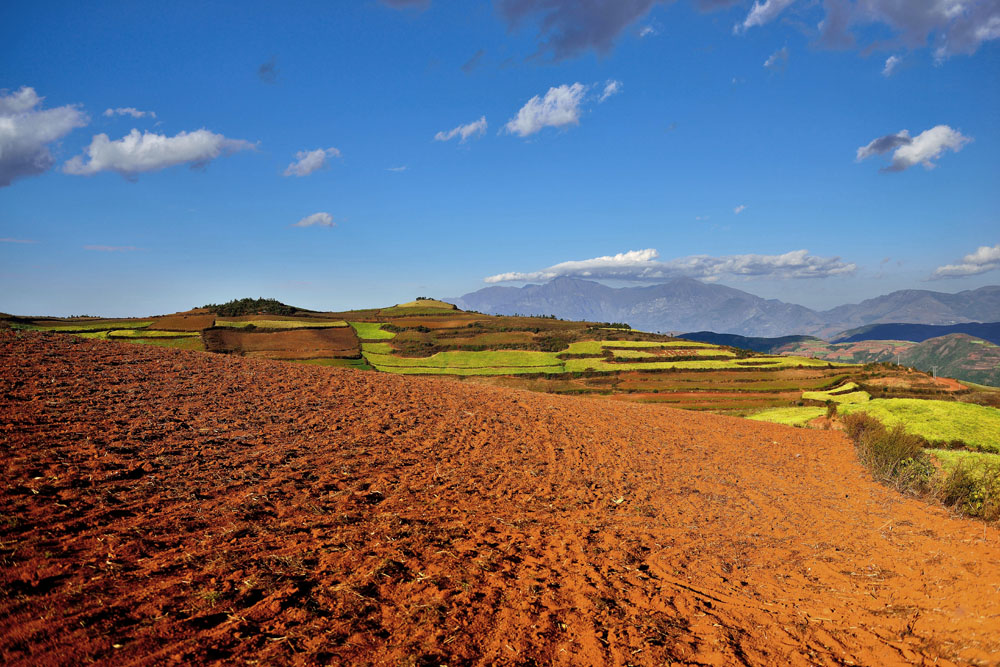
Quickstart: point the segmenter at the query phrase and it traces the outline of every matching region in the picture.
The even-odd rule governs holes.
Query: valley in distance
[[[0,661],[6,664],[180,664],[667,665],[986,665],[1000,662],[1000,356],[1000,286],[951,295],[913,290],[822,313],[687,279],[630,292],[567,278],[546,285],[488,289],[446,302],[425,297],[393,306],[343,312],[313,312],[268,299],[245,299],[146,318],[0,316],[0,400],[4,448],[1,534]]]

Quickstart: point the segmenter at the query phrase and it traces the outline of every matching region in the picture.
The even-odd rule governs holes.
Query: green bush
[[[968,460],[963,460],[943,474],[936,486],[938,497],[943,503],[969,516],[978,517],[987,521],[995,521],[1000,519],[1000,465],[985,463],[977,465]]]
[[[925,441],[920,437],[907,433],[901,423],[888,430],[879,420],[863,413],[853,413],[842,419],[845,430],[854,443],[859,459],[879,480],[893,485],[900,490],[919,492],[926,491],[934,472],[934,467],[929,455],[924,450]]]

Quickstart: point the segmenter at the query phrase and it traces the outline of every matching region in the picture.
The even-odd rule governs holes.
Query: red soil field
[[[206,347],[210,351],[242,354],[280,359],[301,359],[355,357],[360,355],[359,341],[350,326],[318,329],[301,329],[268,333],[255,331],[249,332],[236,329],[216,329],[205,331],[203,337]]]
[[[0,467],[0,663],[9,665],[148,664],[634,665],[799,665],[996,664],[1000,658],[1000,530],[901,495],[870,480],[843,435],[635,404],[552,396],[446,380],[402,377],[41,334],[0,331]]]
[[[207,314],[183,315],[172,315],[155,318],[149,328],[152,329],[174,331],[198,331],[213,326],[215,319],[215,315],[209,313]]]

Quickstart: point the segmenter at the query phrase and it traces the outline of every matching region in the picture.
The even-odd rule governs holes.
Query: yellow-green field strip
[[[364,340],[386,340],[395,338],[396,334],[394,332],[384,331],[381,323],[353,322],[348,323],[355,331],[359,339]]]

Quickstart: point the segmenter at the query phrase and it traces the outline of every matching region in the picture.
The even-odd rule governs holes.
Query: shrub
[[[967,461],[961,461],[941,477],[936,488],[939,499],[946,505],[953,507],[964,514],[990,521],[1000,520],[1000,464],[982,464],[976,466]]]
[[[873,472],[876,478],[905,491],[925,491],[934,472],[934,467],[929,456],[924,450],[924,440],[918,436],[907,433],[901,423],[888,430],[879,420],[862,413],[854,413],[845,417],[843,421],[845,430],[854,443],[860,461]]]

